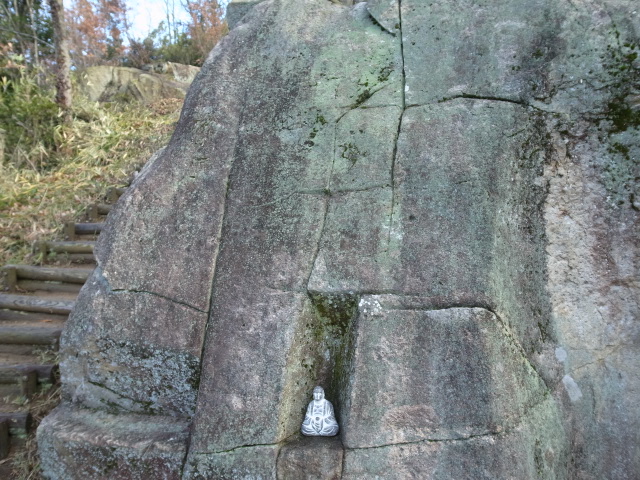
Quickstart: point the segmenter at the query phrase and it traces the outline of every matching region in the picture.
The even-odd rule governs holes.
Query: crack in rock
[[[398,0],[398,28],[400,36],[400,51],[402,62],[402,83],[401,87],[402,103],[402,109],[398,121],[398,128],[396,134],[392,156],[392,160],[390,169],[391,195],[391,205],[389,223],[387,242],[387,252],[390,252],[391,239],[393,230],[393,223],[395,206],[395,190],[396,186],[395,175],[396,161],[398,153],[398,146],[399,138],[401,133],[404,115],[407,109],[406,100],[406,74],[404,50],[404,40],[402,34],[402,1]]]
[[[149,291],[132,289],[111,289],[110,292],[114,294],[142,294],[151,295],[156,297],[161,298],[175,304],[183,306],[201,313],[209,313],[209,311],[200,309],[194,306],[166,296],[158,293]]]
[[[200,309],[187,303],[155,292],[135,289],[117,288],[112,288],[109,279],[105,275],[101,266],[97,265],[95,270],[98,276],[98,282],[102,283],[104,288],[108,294],[113,294],[117,295],[126,294],[141,294],[154,296],[158,298],[161,298],[174,304],[183,306],[201,313],[207,313],[210,311]]]

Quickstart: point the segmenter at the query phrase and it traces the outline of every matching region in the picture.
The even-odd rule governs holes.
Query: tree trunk
[[[5,140],[6,131],[1,128],[0,129],[0,169],[4,163]]]
[[[50,8],[54,32],[54,38],[56,57],[56,88],[57,90],[56,101],[65,113],[64,117],[66,123],[71,119],[71,110],[72,90],[70,76],[70,58],[67,37],[65,32],[63,0],[48,0]]]
[[[29,12],[30,25],[33,38],[32,56],[31,55],[34,68],[38,71],[39,69],[39,46],[38,44],[39,40],[36,25],[35,13],[33,5],[33,0],[27,0],[26,4]]]

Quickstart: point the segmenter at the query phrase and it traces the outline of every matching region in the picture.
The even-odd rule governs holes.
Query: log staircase
[[[58,381],[57,353],[61,331],[81,288],[89,277],[95,265],[94,247],[111,207],[124,192],[125,188],[110,188],[103,203],[87,207],[85,223],[66,223],[64,230],[65,240],[41,242],[34,249],[41,255],[43,266],[19,265],[7,265],[0,268],[0,461],[22,446],[34,426],[29,400],[39,392],[52,388]],[[6,463],[0,462],[0,478],[9,478]]]

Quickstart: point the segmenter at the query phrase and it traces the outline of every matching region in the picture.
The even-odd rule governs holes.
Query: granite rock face
[[[184,98],[189,87],[199,68],[191,66],[172,63],[168,63],[167,73],[172,73],[171,77],[134,68],[107,66],[106,65],[89,67],[78,73],[78,84],[79,90],[91,101],[135,100],[148,103],[167,98]]]
[[[124,478],[243,479],[345,478],[486,479],[634,479],[640,469],[638,273],[640,118],[640,13],[629,0],[568,2],[517,0],[446,2],[415,0],[354,2],[269,0],[232,3],[233,30],[211,53],[187,96],[182,116],[169,146],[146,167],[111,215],[97,249],[99,267],[84,288],[62,338],[64,402],[38,431],[44,474],[50,478]],[[323,385],[341,426],[339,439],[303,439],[298,434],[314,386]]]

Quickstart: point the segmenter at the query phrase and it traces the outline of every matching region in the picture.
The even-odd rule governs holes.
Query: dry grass
[[[57,130],[57,150],[50,161],[54,166],[42,172],[29,167],[16,168],[13,163],[0,164],[0,265],[8,263],[36,263],[40,260],[31,256],[31,246],[37,240],[47,240],[58,236],[64,222],[78,219],[86,206],[96,202],[105,192],[108,187],[122,185],[157,149],[166,144],[178,118],[182,102],[174,99],[167,99],[152,105],[133,104],[119,105],[102,105],[85,103],[75,107],[75,119],[69,126],[61,127]]]
[[[37,444],[35,436],[35,431],[41,420],[57,406],[60,402],[60,389],[57,385],[43,390],[32,398],[29,402],[29,410],[33,417],[33,433],[29,435],[24,446],[18,450],[7,459],[10,464],[12,472],[12,479],[19,480],[41,480],[40,465],[37,449]]]

